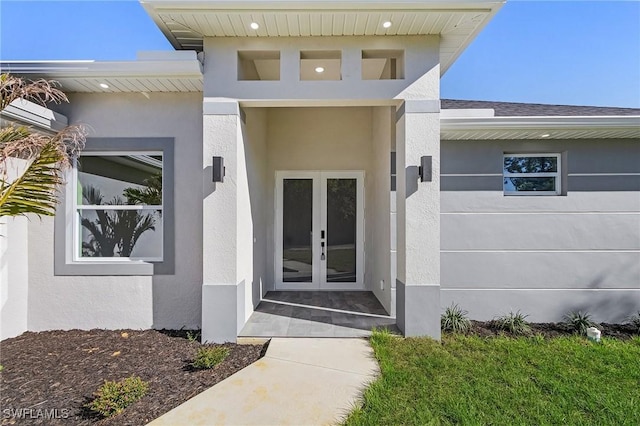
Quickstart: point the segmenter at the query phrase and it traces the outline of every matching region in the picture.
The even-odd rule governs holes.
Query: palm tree
[[[57,187],[63,183],[62,172],[71,165],[73,160],[84,146],[87,131],[81,126],[69,126],[52,136],[34,132],[28,127],[10,124],[0,129],[0,216],[14,216],[32,213],[38,215],[54,215],[58,199]],[[15,100],[22,99],[45,105],[50,102],[58,103],[68,102],[68,98],[57,86],[57,82],[42,80],[32,81],[6,74],[0,74],[0,112]],[[9,179],[10,158],[26,159],[26,165],[16,178]]]

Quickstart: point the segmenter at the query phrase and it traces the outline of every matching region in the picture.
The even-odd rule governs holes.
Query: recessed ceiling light
[[[315,70],[315,72],[319,73],[323,73],[325,70],[325,68],[323,67],[316,67]]]
[[[250,25],[250,27],[254,30],[255,30],[259,29],[260,25],[258,23],[254,22],[253,21]]]
[[[109,87],[109,85],[104,83],[100,83],[99,86],[104,89],[108,89]]]
[[[550,137],[550,134],[546,133],[547,134],[542,134],[541,136],[542,138],[546,138]]]
[[[390,21],[386,21],[381,25],[385,28],[390,28],[392,26],[392,22]]]

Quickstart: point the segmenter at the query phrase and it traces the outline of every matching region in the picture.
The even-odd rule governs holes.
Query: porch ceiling
[[[203,50],[203,37],[293,37],[316,36],[440,35],[441,74],[445,72],[466,47],[498,11],[505,1],[500,0],[434,1],[430,0],[412,1],[382,0],[354,1],[294,1],[290,0],[270,1],[251,0],[221,1],[198,0],[192,1],[165,0],[141,0],[142,5],[176,49]],[[391,22],[391,27],[385,28],[382,23]],[[252,22],[260,26],[252,30]]]

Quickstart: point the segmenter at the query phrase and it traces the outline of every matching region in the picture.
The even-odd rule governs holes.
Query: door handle
[[[325,241],[321,242],[321,260],[325,260]]]

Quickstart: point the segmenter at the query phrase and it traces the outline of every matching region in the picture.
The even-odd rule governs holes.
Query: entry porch
[[[402,103],[392,101],[360,105],[314,105],[280,106],[204,99],[204,179],[221,174],[213,169],[211,157],[223,158],[224,179],[204,184],[204,218],[202,334],[204,341],[221,342],[243,337],[304,336],[357,337],[369,334],[373,327],[388,327],[407,335],[439,335],[439,246],[438,113],[431,102]],[[418,170],[423,153],[434,158],[430,182],[420,184]]]
[[[395,333],[401,333],[396,325],[395,318],[388,315],[384,308],[372,292],[362,291],[270,291],[265,295],[240,332],[238,337],[364,337],[370,335],[373,328],[383,328]]]

